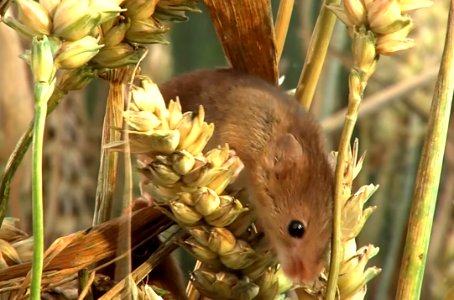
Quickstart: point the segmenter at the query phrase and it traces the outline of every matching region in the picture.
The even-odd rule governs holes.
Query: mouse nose
[[[308,284],[315,280],[322,270],[322,265],[311,265],[304,261],[300,259],[289,259],[291,260],[286,260],[282,262],[282,267],[284,272],[289,278],[295,282],[303,283]]]

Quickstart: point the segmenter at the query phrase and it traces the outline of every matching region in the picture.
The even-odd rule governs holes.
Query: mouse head
[[[333,186],[334,182],[332,169],[320,141],[308,141],[303,145],[294,135],[287,133],[268,145],[259,164],[252,177],[254,189],[251,194],[259,220],[259,225],[263,230],[271,246],[276,252],[283,269],[287,276],[298,282],[308,282],[314,280],[321,271],[325,263],[325,256],[331,237]]]

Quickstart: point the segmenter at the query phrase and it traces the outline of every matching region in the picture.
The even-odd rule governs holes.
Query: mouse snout
[[[281,264],[284,272],[289,278],[295,282],[304,283],[308,284],[314,281],[323,269],[323,264],[319,263],[310,263],[298,257],[293,257],[293,258],[289,256],[281,260]]]

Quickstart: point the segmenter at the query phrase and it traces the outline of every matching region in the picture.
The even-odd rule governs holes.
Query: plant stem
[[[358,111],[365,85],[360,83],[361,87],[359,89],[354,87],[361,75],[356,70],[352,69],[349,77],[350,87],[348,108],[338,150],[337,162],[335,176],[335,194],[333,220],[333,231],[330,266],[326,297],[325,299],[330,300],[335,299],[337,290],[337,282],[339,273],[340,263],[343,256],[343,252],[341,240],[341,216],[342,208],[350,194],[350,187],[345,180],[345,175],[348,171],[348,167],[347,163],[351,137],[357,119]]]
[[[408,135],[409,137],[406,143],[402,147],[397,148],[400,153],[401,159],[405,161],[406,170],[401,177],[403,182],[398,180],[397,185],[399,186],[400,194],[397,199],[401,199],[399,203],[391,202],[392,208],[395,212],[392,222],[392,225],[387,222],[384,226],[392,226],[391,230],[393,234],[390,241],[386,257],[384,259],[383,270],[376,295],[376,299],[388,299],[390,288],[394,281],[395,272],[397,271],[400,255],[400,250],[405,233],[406,223],[409,214],[411,201],[411,192],[415,182],[416,166],[414,162],[416,161],[421,144],[419,135],[420,127],[417,115],[411,115],[408,126],[409,131]],[[386,233],[382,236],[388,235],[390,233]],[[392,177],[389,173],[388,178]],[[362,109],[365,107],[362,104]],[[377,203],[384,203],[384,201]]]
[[[282,54],[290,22],[293,9],[294,5],[294,0],[281,0],[280,2],[276,20],[275,27],[276,46],[277,50],[277,61],[279,62]]]
[[[317,20],[306,57],[302,72],[296,89],[295,96],[300,103],[302,103],[306,110],[309,110],[314,96],[315,91],[325,59],[336,20],[336,16],[326,8],[327,5],[334,4],[338,4],[341,0],[324,0],[322,5],[320,14]]]
[[[33,255],[32,262],[31,285],[31,299],[41,299],[40,295],[41,281],[43,266],[44,240],[43,199],[42,164],[43,146],[45,123],[47,111],[47,99],[45,90],[48,90],[50,87],[48,83],[35,83],[35,112],[33,132],[32,153],[32,202],[33,224]]]
[[[116,187],[118,172],[118,153],[107,149],[104,146],[114,141],[120,140],[122,135],[118,128],[122,128],[123,124],[123,120],[124,100],[126,83],[130,81],[132,69],[126,68],[121,68],[110,71],[106,74],[106,78],[109,82],[109,91],[104,118],[102,133],[100,160],[96,193],[95,208],[93,221],[93,225],[99,224],[112,218],[113,198]]]
[[[397,290],[396,299],[418,299],[420,295],[432,225],[438,190],[448,127],[454,89],[454,0],[451,0],[448,21],[448,26],[441,66],[431,107],[427,132],[422,152],[422,157],[419,165],[416,184],[410,215],[407,234]]]

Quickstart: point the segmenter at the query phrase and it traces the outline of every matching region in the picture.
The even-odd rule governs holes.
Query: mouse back
[[[161,92],[166,101],[179,98],[183,111],[197,111],[200,104],[204,106],[207,121],[215,123],[215,132],[209,147],[215,146],[219,144],[229,143],[237,152],[247,166],[251,159],[255,161],[256,156],[261,153],[270,140],[284,132],[293,130],[293,119],[303,116],[304,123],[308,115],[292,97],[284,93],[278,88],[259,78],[231,69],[216,69],[197,71],[179,76],[159,86]],[[310,121],[305,127],[314,127],[311,131],[315,130],[315,122]]]

